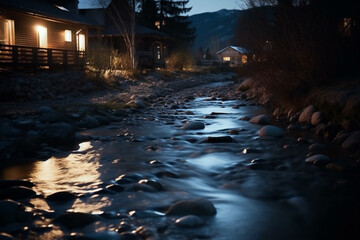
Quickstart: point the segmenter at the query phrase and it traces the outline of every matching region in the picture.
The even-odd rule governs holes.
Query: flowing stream
[[[40,195],[45,196],[61,191],[76,193],[79,197],[73,201],[64,203],[52,203],[40,197],[31,199],[29,210],[35,212],[42,211],[58,215],[70,210],[102,216],[99,220],[85,227],[72,229],[68,229],[53,223],[51,217],[44,217],[31,223],[34,226],[49,226],[29,235],[15,234],[21,229],[28,226],[26,222],[13,224],[6,229],[20,238],[39,239],[70,239],[76,235],[81,239],[134,239],[122,237],[115,231],[123,221],[133,229],[142,226],[146,226],[154,230],[158,239],[212,239],[217,240],[234,239],[252,240],[263,239],[346,239],[341,236],[350,236],[359,224],[359,200],[356,188],[359,179],[355,174],[315,167],[304,162],[309,152],[308,148],[311,143],[299,144],[296,137],[302,136],[317,141],[310,133],[287,132],[283,138],[260,138],[257,133],[261,127],[239,119],[245,116],[254,116],[264,113],[263,108],[241,100],[211,100],[206,97],[199,97],[194,100],[182,103],[178,109],[164,108],[156,104],[144,113],[133,115],[126,126],[123,122],[81,132],[82,135],[92,136],[92,140],[81,143],[78,150],[43,161],[9,167],[1,172],[1,179],[24,179],[32,181],[35,185],[33,189]],[[210,200],[217,210],[216,216],[204,218],[205,224],[199,227],[187,228],[178,227],[173,223],[177,219],[163,214],[174,201],[201,197]],[[140,184],[124,191],[105,192],[122,174],[130,175],[160,183],[163,189],[158,191]],[[206,128],[198,130],[182,130],[185,121],[202,121]],[[206,143],[207,137],[232,136],[233,142]],[[333,162],[341,164],[345,161],[345,155],[332,155]]]

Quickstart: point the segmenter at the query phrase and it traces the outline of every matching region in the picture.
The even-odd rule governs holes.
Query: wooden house
[[[245,49],[241,47],[235,46],[229,46],[217,52],[218,59],[223,63],[228,64],[231,66],[240,66],[248,63],[248,51]]]
[[[96,22],[97,26],[89,30],[89,46],[96,46],[99,42],[105,44],[110,48],[116,50],[121,53],[125,53],[128,47],[124,39],[126,34],[130,34],[131,30],[131,11],[127,5],[126,1],[116,1],[109,0],[96,3],[92,2],[92,6],[79,9],[79,13],[83,17]],[[169,40],[168,36],[163,32],[136,24],[134,28],[135,38],[135,55],[138,68],[139,67],[152,67],[163,66],[165,63],[165,58],[167,54],[167,44]]]
[[[88,47],[87,39],[88,37],[87,29],[91,24],[78,15],[78,0],[0,0],[0,68],[6,68],[10,67],[17,68],[50,68],[56,66],[82,66],[85,62],[85,53]]]

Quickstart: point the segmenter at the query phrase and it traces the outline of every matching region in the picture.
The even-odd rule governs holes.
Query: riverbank
[[[282,122],[288,130],[307,130],[313,132],[318,136],[328,142],[332,142],[340,146],[356,159],[360,162],[360,97],[358,93],[360,89],[359,81],[357,79],[345,80],[331,86],[313,89],[311,93],[305,95],[298,99],[298,105],[289,105],[284,98],[283,104],[275,104],[272,100],[273,96],[276,92],[268,93],[265,88],[257,83],[254,79],[248,78],[238,88],[244,98],[254,99],[266,107],[274,119]]]
[[[85,138],[76,133],[82,130],[93,128],[108,124],[112,122],[126,122],[133,113],[139,113],[155,102],[160,100],[164,102],[164,107],[175,108],[176,104],[167,101],[172,93],[178,92],[184,89],[219,81],[233,81],[237,77],[232,73],[215,74],[207,73],[176,73],[170,74],[155,72],[143,75],[138,79],[126,79],[121,75],[113,75],[107,80],[111,81],[111,88],[100,88],[86,79],[82,72],[67,72],[63,73],[43,73],[35,75],[16,74],[5,79],[2,83],[2,91],[7,92],[8,99],[3,99],[0,108],[0,134],[1,138],[0,145],[0,165],[10,165],[18,162],[45,159],[57,154],[58,150],[73,149]],[[194,96],[188,96],[190,100]]]

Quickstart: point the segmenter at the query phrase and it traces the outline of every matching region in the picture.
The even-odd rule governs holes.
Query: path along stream
[[[356,229],[359,225],[358,175],[350,171],[330,170],[309,165],[305,161],[310,143],[298,144],[297,137],[301,136],[309,139],[313,137],[310,133],[288,132],[281,138],[260,138],[257,131],[262,127],[239,119],[245,116],[255,116],[264,112],[263,108],[240,99],[228,100],[206,96],[210,89],[230,88],[231,82],[206,85],[207,92],[198,95],[195,90],[169,96],[174,104],[165,106],[160,99],[147,110],[129,117],[126,126],[124,122],[114,123],[104,127],[87,130],[80,134],[92,136],[92,140],[81,143],[78,150],[43,161],[9,167],[1,172],[1,179],[25,179],[35,183],[33,189],[40,195],[45,197],[57,192],[66,191],[77,194],[77,198],[66,202],[52,202],[42,197],[32,198],[24,204],[33,217],[26,221],[18,222],[0,228],[0,232],[6,232],[19,239],[177,239],[251,240],[264,239],[346,239],[352,234],[357,234],[354,239],[360,236]],[[178,226],[174,221],[180,217],[165,215],[167,208],[177,200],[205,198],[214,204],[217,214],[210,217],[201,217],[203,222],[190,228]],[[70,210],[76,212],[90,213],[98,217],[94,222],[82,227],[65,227],[52,219]],[[187,122],[202,121],[206,128],[197,130],[185,130],[181,128]],[[342,163],[347,156],[334,153],[331,157],[334,162]],[[135,234],[130,232],[141,226],[148,230],[149,234]],[[220,141],[207,142],[208,137],[216,137],[229,136]],[[185,97],[194,94],[197,98],[184,102]]]

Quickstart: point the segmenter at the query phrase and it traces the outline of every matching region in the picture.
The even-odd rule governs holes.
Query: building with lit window
[[[120,53],[127,53],[129,45],[126,38],[130,37],[132,25],[131,12],[127,3],[127,1],[119,1],[105,0],[100,2],[92,1],[89,7],[80,7],[79,12],[81,16],[89,20],[95,21],[96,25],[89,29],[89,46],[96,46],[100,43],[104,44]],[[164,66],[168,50],[167,47],[169,40],[168,35],[160,31],[160,24],[155,30],[135,23],[134,30],[134,34],[135,54],[137,66],[146,68]]]
[[[228,64],[231,66],[239,66],[244,65],[248,63],[248,50],[245,49],[241,47],[235,46],[229,46],[217,52],[218,59],[223,63]]]
[[[50,68],[53,66],[82,66],[85,62],[85,53],[88,47],[87,39],[88,35],[88,28],[91,24],[83,18],[78,15],[78,1],[76,0],[10,0],[0,0],[0,68],[10,67],[21,68]]]

